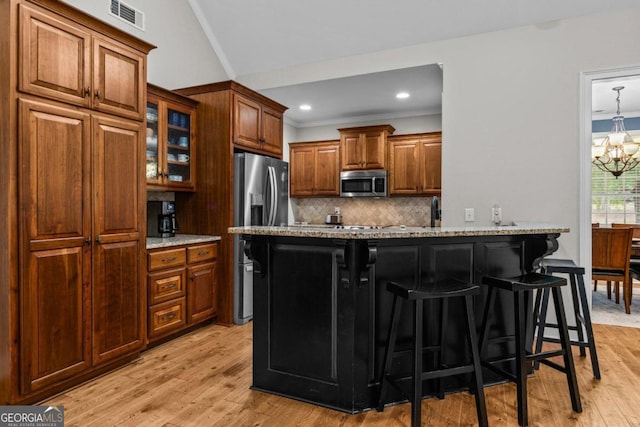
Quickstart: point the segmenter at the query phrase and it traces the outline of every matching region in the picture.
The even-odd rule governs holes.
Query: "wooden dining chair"
[[[629,227],[599,228],[592,228],[592,280],[607,280],[607,295],[611,299],[611,282],[615,282],[615,291],[616,303],[619,303],[619,283],[623,282],[623,298],[625,306],[625,313],[630,314],[631,297],[632,291],[630,269],[630,259],[633,234],[633,229]],[[595,292],[597,283],[594,287]]]

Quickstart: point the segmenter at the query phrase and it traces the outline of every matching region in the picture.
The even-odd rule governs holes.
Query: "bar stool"
[[[542,260],[541,264],[542,272],[547,274],[560,273],[569,275],[575,320],[576,325],[568,325],[568,329],[577,332],[577,340],[570,340],[571,345],[579,347],[581,357],[586,357],[585,347],[589,349],[594,379],[601,379],[592,325],[583,276],[585,272],[584,268],[578,266],[571,260],[547,258]],[[547,323],[546,320],[549,296],[549,288],[537,293],[534,308],[534,314],[537,320],[537,329],[536,352],[540,352],[543,342],[559,343],[560,339],[543,336],[546,328],[558,328],[558,324]],[[534,364],[534,369],[539,369],[539,363],[537,360]]]
[[[474,315],[472,309],[472,296],[479,294],[480,289],[478,285],[451,280],[434,283],[423,283],[416,288],[393,282],[387,283],[387,290],[394,295],[390,326],[382,371],[380,375],[380,393],[377,411],[383,411],[387,388],[390,383],[402,391],[399,382],[403,379],[411,379],[412,389],[408,397],[411,404],[411,426],[418,427],[421,423],[422,381],[432,379],[438,379],[438,397],[445,398],[439,378],[466,373],[473,373],[474,382],[471,388],[475,398],[478,422],[480,426],[487,426],[488,424],[476,331]],[[461,298],[464,302],[464,313],[468,343],[471,353],[471,364],[451,367],[445,365],[444,340],[446,325],[447,301],[451,298]],[[392,377],[390,373],[391,363],[394,357],[407,351],[396,351],[396,343],[403,301],[412,301],[414,308],[414,318],[412,334],[412,350],[413,356],[412,372],[409,377]],[[424,315],[424,300],[442,300],[439,346],[423,347]],[[424,352],[436,352],[439,369],[423,372],[423,356]]]
[[[566,374],[573,410],[577,412],[582,412],[581,404],[569,339],[565,313],[561,292],[561,286],[567,285],[565,279],[549,275],[537,273],[528,273],[523,275],[510,278],[484,277],[481,282],[489,287],[488,299],[484,310],[479,347],[481,355],[485,354],[487,345],[490,317],[497,290],[510,291],[513,295],[515,314],[515,337],[507,337],[515,340],[515,354],[503,355],[493,358],[483,358],[481,364],[516,383],[517,392],[518,420],[519,425],[524,426],[528,425],[527,386],[527,376],[531,369],[531,361],[539,361]],[[561,349],[550,351],[534,353],[526,349],[528,345],[527,334],[533,332],[532,325],[527,325],[527,320],[525,302],[525,295],[531,296],[531,291],[551,289],[558,320]],[[512,360],[516,361],[515,374],[494,365]],[[562,355],[564,360],[564,366],[546,359]]]

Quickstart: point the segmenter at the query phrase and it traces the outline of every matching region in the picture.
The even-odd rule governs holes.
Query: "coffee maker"
[[[147,201],[147,237],[159,237],[163,238],[170,237],[174,237],[175,233],[178,229],[178,225],[175,210],[175,204],[171,201]]]

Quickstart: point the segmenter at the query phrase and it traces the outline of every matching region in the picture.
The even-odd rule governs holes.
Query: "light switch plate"
[[[471,222],[475,221],[475,217],[474,208],[465,208],[465,221],[467,222]]]

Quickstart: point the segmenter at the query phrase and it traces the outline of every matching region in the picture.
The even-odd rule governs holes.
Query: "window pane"
[[[640,223],[640,166],[624,173],[616,179],[611,173],[603,171],[592,165],[592,222],[608,224],[615,223]]]

